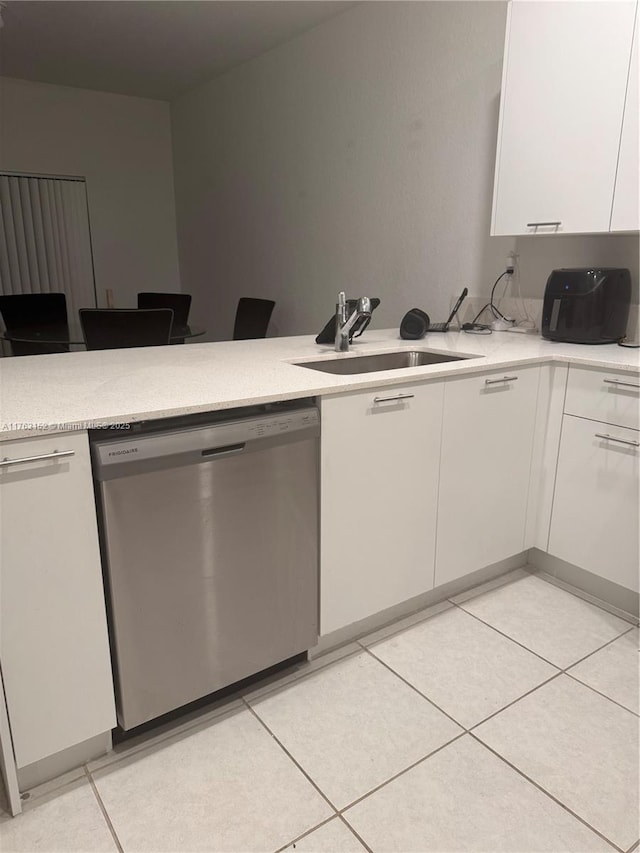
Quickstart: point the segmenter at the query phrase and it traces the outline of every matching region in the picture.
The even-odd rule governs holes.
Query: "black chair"
[[[66,302],[66,297],[64,293],[52,292],[8,295],[0,295],[0,313],[7,331],[16,331],[23,328],[45,327],[53,325],[63,327],[68,325]],[[11,341],[11,347],[13,356],[68,352],[70,346],[63,344],[46,344]]]
[[[152,309],[148,310],[126,309],[80,309],[79,315],[87,350],[169,345],[173,320],[173,311],[169,309]]]
[[[153,309],[170,308],[174,314],[174,324],[177,326],[186,326],[188,322],[188,317],[192,299],[191,294],[181,293],[147,292],[139,292],[137,296],[137,305],[138,309]],[[184,343],[185,338],[171,339],[172,344]]]
[[[275,301],[264,299],[243,297],[239,299],[236,313],[233,336],[233,340],[241,340],[261,338],[266,337],[267,328],[275,305]]]

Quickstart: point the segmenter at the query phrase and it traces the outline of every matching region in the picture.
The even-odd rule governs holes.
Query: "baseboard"
[[[105,754],[112,748],[111,730],[84,741],[46,758],[26,766],[17,770],[18,783],[20,791],[28,791],[51,780],[61,776],[69,771],[81,768],[84,764]]]
[[[396,621],[465,591],[470,588],[491,580],[501,575],[526,565],[527,561],[527,551],[518,554],[443,585],[399,604],[386,609],[321,637],[317,645],[309,651],[309,658],[313,659],[329,651],[386,626]]]
[[[585,597],[593,597],[596,604],[609,606],[607,608],[621,616],[637,623],[640,610],[640,594],[626,588],[540,550],[535,547],[529,551],[529,564],[532,569],[545,576],[547,580],[571,587],[572,592],[579,590],[585,593]]]

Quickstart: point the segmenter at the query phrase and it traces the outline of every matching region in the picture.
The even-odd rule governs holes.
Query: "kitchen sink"
[[[456,361],[475,357],[454,355],[420,350],[402,350],[398,351],[367,355],[357,355],[352,357],[314,360],[296,363],[300,366],[328,373],[344,375],[358,374],[422,366]]]

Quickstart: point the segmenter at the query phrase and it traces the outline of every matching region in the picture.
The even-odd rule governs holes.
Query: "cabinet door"
[[[634,591],[639,591],[639,484],[640,432],[573,416],[564,415],[549,544],[549,553]]]
[[[433,586],[436,510],[442,407],[443,383],[395,387],[322,399],[321,483],[321,634],[326,634],[430,590]]]
[[[492,225],[492,234],[607,232],[609,228],[631,48],[636,3],[629,0],[595,0],[591,2],[524,2],[510,3],[505,50]]]
[[[0,467],[0,522],[1,526],[0,567],[0,656],[17,767],[23,767],[111,729],[115,724],[115,710],[88,442],[85,432],[2,443],[0,453],[3,461],[30,460]]]
[[[524,542],[528,491],[540,369],[532,367],[447,381],[445,389],[438,515],[435,585],[441,585],[524,550]]]
[[[639,152],[639,108],[640,102],[639,79],[640,71],[638,53],[638,34],[639,22],[636,17],[634,37],[623,123],[618,166],[615,187],[611,226],[611,231],[640,231]]]

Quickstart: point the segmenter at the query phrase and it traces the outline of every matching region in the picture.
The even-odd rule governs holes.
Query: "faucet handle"
[[[358,312],[364,314],[371,314],[371,302],[370,298],[365,296],[366,297],[362,297],[358,300],[357,307]]]

